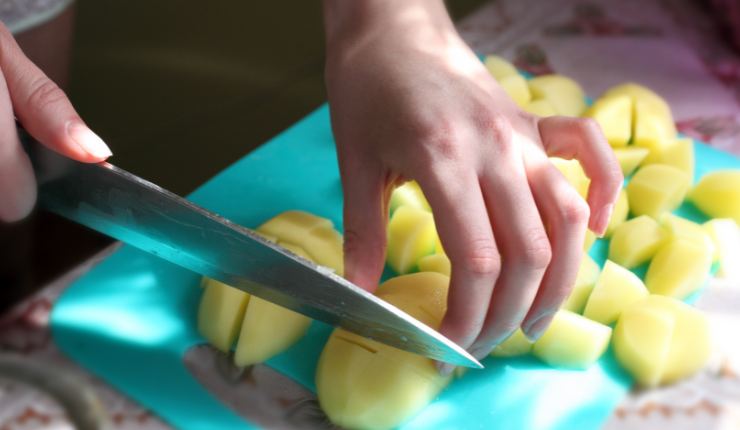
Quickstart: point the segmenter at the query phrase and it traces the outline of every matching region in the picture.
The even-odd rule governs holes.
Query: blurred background
[[[324,43],[320,1],[299,2],[283,0],[263,2],[170,0],[150,1],[80,0],[46,25],[16,33],[26,53],[64,87],[82,117],[110,146],[115,156],[109,161],[180,195],[187,194],[209,178],[326,101],[323,82]],[[110,243],[108,238],[49,214],[39,213],[20,223],[0,226],[0,312]],[[460,18],[484,2],[480,0],[452,0],[448,2],[453,17]],[[4,0],[0,5],[6,7],[13,1]]]

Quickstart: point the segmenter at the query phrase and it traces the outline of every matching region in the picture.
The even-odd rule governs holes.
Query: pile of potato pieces
[[[542,337],[533,343],[518,329],[492,352],[493,357],[510,357],[531,354],[554,367],[586,369],[601,357],[611,343],[619,363],[643,386],[651,387],[679,380],[698,371],[709,358],[709,329],[703,314],[680,300],[702,287],[713,263],[719,263],[720,274],[731,272],[730,255],[735,255],[740,237],[740,171],[723,171],[707,175],[690,191],[694,173],[693,142],[677,137],[669,107],[656,93],[634,83],[613,87],[587,108],[582,88],[573,80],[556,74],[525,80],[510,63],[492,55],[484,61],[487,68],[517,104],[525,110],[541,116],[557,115],[588,116],[599,122],[629,183],[619,196],[605,236],[610,239],[609,258],[602,268],[585,254],[573,290]],[[336,328],[325,347],[317,369],[317,387],[322,407],[333,422],[349,428],[392,428],[412,416],[438,394],[451,379],[438,374],[431,361]],[[396,189],[390,200],[387,263],[399,275],[379,287],[378,295],[436,329],[444,315],[451,264],[438,237],[430,207],[417,183],[410,181]],[[199,312],[199,330],[209,342],[226,353],[236,341],[235,364],[244,366],[264,361],[290,347],[305,334],[310,319],[207,278]],[[328,220],[295,210],[279,215],[256,230],[266,238],[308,259],[342,272],[341,237]],[[552,158],[552,162],[585,199],[590,181],[577,161]],[[713,219],[702,225],[671,214],[688,195],[693,203]],[[649,262],[645,283],[629,270]],[[590,233],[583,248],[588,251],[597,237]]]

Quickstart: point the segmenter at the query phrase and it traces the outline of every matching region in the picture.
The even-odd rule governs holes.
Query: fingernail
[[[608,204],[602,208],[598,215],[597,224],[605,229],[609,222],[613,211],[614,205],[612,204]]]
[[[455,367],[455,366],[448,363],[438,362],[437,361],[436,366],[440,375],[442,376],[446,376],[450,375],[453,371]]]
[[[86,152],[95,158],[104,159],[110,157],[112,153],[108,146],[104,143],[102,139],[80,121],[74,120],[67,123],[67,135],[73,140]]]
[[[532,323],[525,329],[523,329],[524,334],[530,341],[535,342],[540,338],[547,328],[554,314],[549,312],[544,314],[537,319]]]

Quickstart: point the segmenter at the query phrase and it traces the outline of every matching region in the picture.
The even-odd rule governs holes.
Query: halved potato
[[[199,304],[197,325],[199,333],[210,343],[222,352],[229,352],[239,332],[242,320],[250,295],[240,290],[210,278],[203,278],[204,291]]]

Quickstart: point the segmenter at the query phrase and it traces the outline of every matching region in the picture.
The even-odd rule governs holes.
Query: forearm
[[[360,46],[379,40],[395,40],[398,44],[415,43],[440,44],[448,34],[455,34],[454,26],[442,0],[324,0],[324,20],[328,57],[330,58],[348,46]]]

